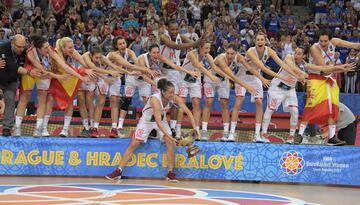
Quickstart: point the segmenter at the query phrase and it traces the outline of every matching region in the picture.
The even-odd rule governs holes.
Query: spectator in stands
[[[265,21],[266,21],[270,20],[272,15],[275,15],[277,20],[278,18],[279,20],[279,15],[277,11],[276,13],[275,6],[276,5],[272,4],[269,6],[269,11],[265,13],[264,17]]]
[[[315,0],[315,23],[318,25],[324,24],[323,25],[327,23],[327,5],[328,1],[326,0]]]
[[[348,93],[350,89],[350,93],[355,93],[355,85],[357,77],[357,72],[353,71],[352,71],[345,73],[345,93]],[[359,60],[357,56],[357,52],[355,49],[351,49],[349,53],[348,57],[347,57],[345,62],[348,63],[357,63]]]
[[[271,17],[269,21],[265,22],[265,27],[267,31],[267,34],[268,38],[274,37],[275,39],[277,36],[278,32],[280,28],[280,23],[278,19],[277,20],[276,15],[272,14],[271,13]]]

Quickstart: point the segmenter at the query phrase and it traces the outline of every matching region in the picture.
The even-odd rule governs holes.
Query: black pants
[[[357,128],[357,121],[355,120],[354,122],[350,124],[346,127],[339,130],[338,134],[338,138],[346,142],[347,145],[355,145],[356,134]]]

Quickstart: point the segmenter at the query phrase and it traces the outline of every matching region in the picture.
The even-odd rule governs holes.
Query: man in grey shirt
[[[355,143],[357,128],[357,122],[356,118],[349,108],[347,106],[340,102],[339,105],[339,117],[336,126],[339,129],[338,134],[338,138],[341,140],[345,141],[347,145],[354,145]]]

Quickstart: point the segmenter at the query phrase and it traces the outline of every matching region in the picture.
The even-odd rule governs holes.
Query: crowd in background
[[[112,49],[112,38],[121,35],[127,39],[129,47],[138,55],[147,51],[148,47],[155,43],[159,44],[159,34],[164,33],[166,22],[171,19],[176,19],[180,26],[180,33],[187,35],[190,39],[197,40],[203,31],[203,27],[208,22],[213,23],[215,30],[211,40],[212,44],[211,54],[215,56],[223,52],[227,44],[236,42],[240,53],[244,54],[247,49],[253,45],[253,38],[255,33],[262,31],[268,35],[268,45],[276,51],[281,58],[294,51],[297,46],[308,48],[318,39],[317,32],[325,26],[332,28],[334,37],[354,42],[360,42],[360,0],[343,1],[313,0],[306,2],[309,9],[313,9],[310,16],[301,18],[294,14],[294,3],[304,3],[303,1],[285,0],[258,0],[254,1],[244,0],[136,0],[50,0],[19,0],[15,8],[13,0],[3,0],[0,10],[1,17],[0,26],[0,43],[9,41],[10,37],[15,34],[21,34],[25,36],[36,34],[45,36],[53,47],[57,39],[66,36],[71,37],[75,43],[75,49],[81,54],[87,51],[90,46],[95,44],[100,45],[105,55]],[[341,92],[360,93],[360,71],[336,75]],[[338,64],[348,62],[359,63],[360,51],[341,48],[336,49],[336,54],[333,61]],[[270,59],[266,64],[276,71],[280,67]],[[304,91],[303,87],[299,86],[297,91]]]

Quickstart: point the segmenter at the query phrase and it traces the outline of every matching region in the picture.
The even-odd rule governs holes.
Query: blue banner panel
[[[195,142],[203,152],[198,156],[188,159],[185,151],[186,147],[176,148],[175,172],[179,178],[221,180],[248,180],[282,182],[353,185],[360,186],[360,147],[340,147],[305,145],[271,144],[216,142]],[[131,139],[113,139],[103,138],[99,139],[63,138],[5,137],[0,137],[0,175],[45,175],[68,176],[103,176],[113,171],[118,164]],[[150,140],[149,142],[140,146],[133,155],[124,171],[123,175],[133,177],[151,177],[158,178],[165,177],[167,170],[167,162],[166,145],[157,140]]]

